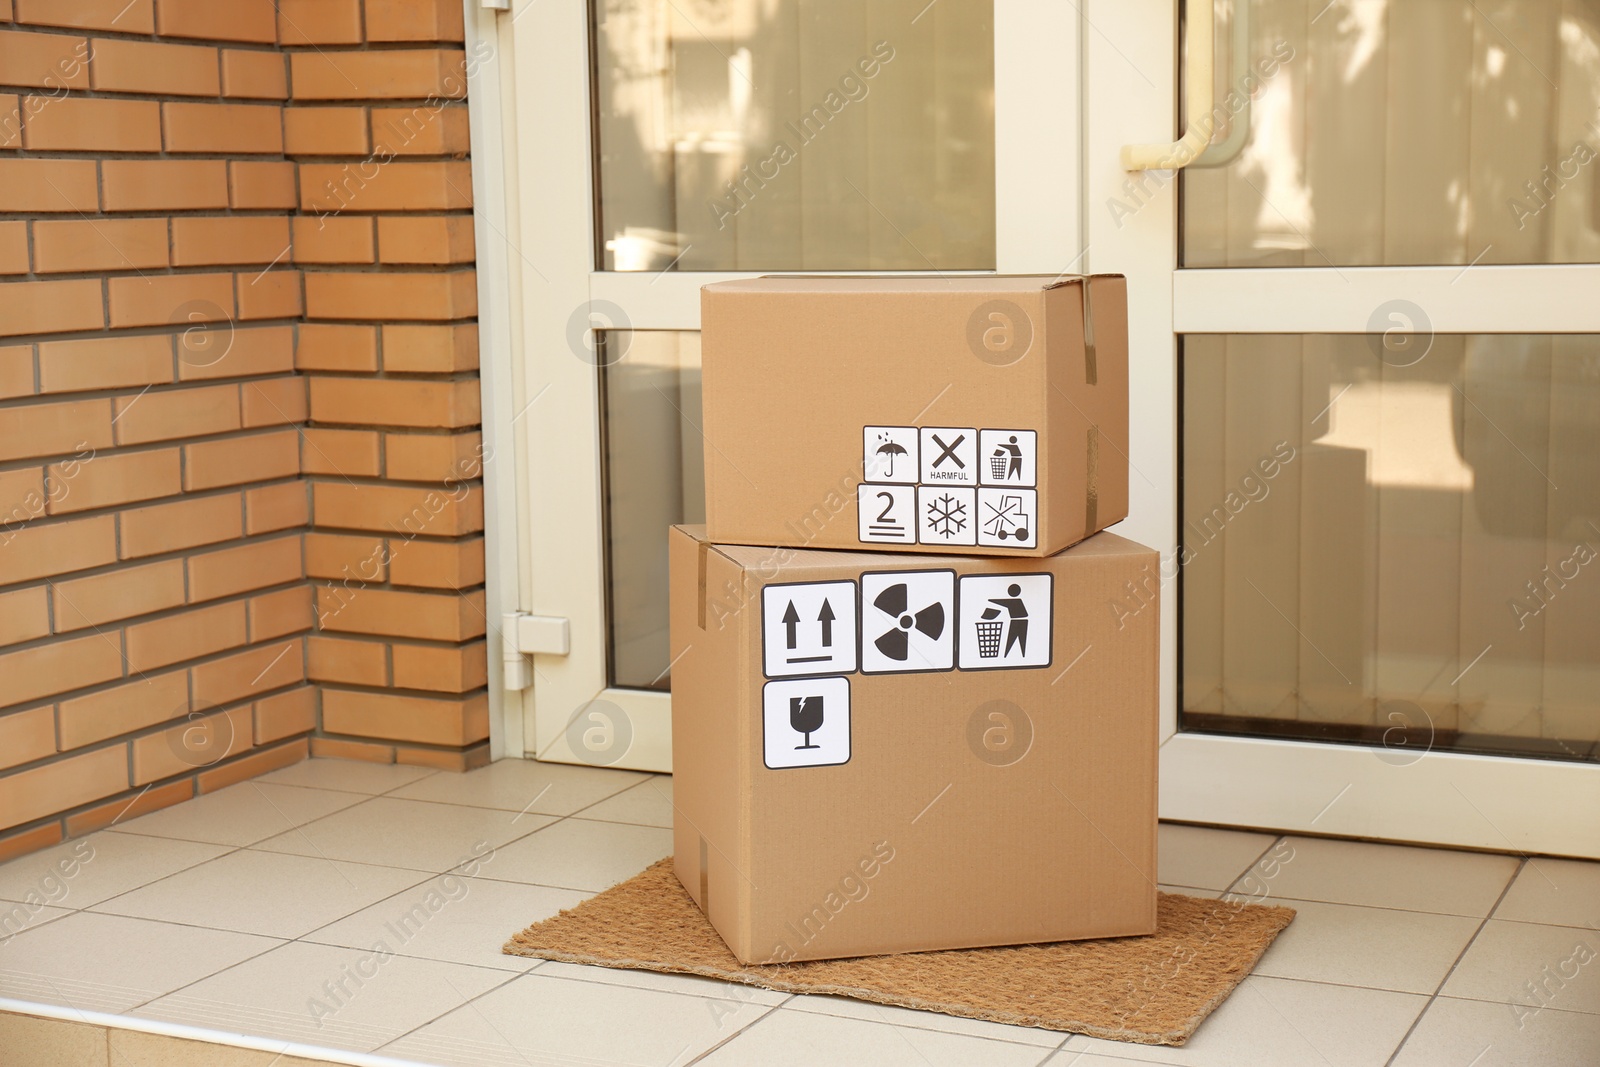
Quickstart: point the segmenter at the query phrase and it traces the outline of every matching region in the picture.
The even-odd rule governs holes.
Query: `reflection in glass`
[[[1348,0],[1325,7],[1291,0],[1222,0],[1217,37],[1218,142],[1248,114],[1249,135],[1237,157],[1222,167],[1193,166],[1183,172],[1183,264],[1192,267],[1594,262],[1600,259],[1600,205],[1596,196],[1600,140],[1595,121],[1600,104],[1600,4],[1583,0]],[[1247,3],[1251,43],[1247,63],[1231,63],[1229,21]],[[1254,94],[1247,114],[1240,102]]]
[[[601,0],[595,6],[599,240],[607,270],[879,270],[994,269],[994,125],[992,0],[934,4],[916,0]]]
[[[1424,746],[1595,760],[1600,733],[1600,336],[1437,336],[1401,355],[1362,335],[1194,336],[1183,341],[1182,617],[1181,698],[1186,727],[1380,743],[1396,758],[1411,758]]]
[[[667,690],[669,665],[667,531],[671,524],[704,522],[704,492],[700,405],[700,334],[666,331],[607,331],[604,351],[610,364],[602,368],[602,419],[606,528],[605,532],[610,685]]]

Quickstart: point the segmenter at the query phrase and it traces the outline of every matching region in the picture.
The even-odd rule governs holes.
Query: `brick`
[[[0,837],[0,863],[55,845],[62,841],[62,831],[60,822],[53,821],[28,830]],[[22,1016],[11,1016],[10,1020],[25,1027],[24,1032],[41,1035],[66,1032],[69,1028],[83,1030],[82,1024],[70,1023],[58,1023],[52,1020]],[[89,1035],[82,1041],[82,1047],[97,1050],[99,1042],[93,1031],[86,1031]],[[0,0],[0,10],[11,1]],[[64,1047],[60,1044],[51,1047]]]
[[[0,471],[0,524],[26,523],[45,514],[48,503],[46,496],[42,468],[35,468]]]
[[[249,751],[253,746],[253,718],[250,705],[212,714],[194,713],[181,724],[156,733],[134,739],[130,745],[133,785],[141,785],[164,778],[217,766],[225,759]]]
[[[185,445],[185,490],[190,492],[225,486],[292,477],[300,473],[298,433],[294,430]]]
[[[47,577],[51,578],[113,562],[116,558],[116,519],[106,514],[73,522],[37,524],[0,534],[0,584],[10,584]]]
[[[321,423],[375,424],[427,428],[450,428],[475,425],[480,421],[478,380],[474,379],[451,381],[393,379],[319,378],[310,380],[311,419]]]
[[[56,633],[62,633],[90,626],[96,626],[179,606],[185,603],[184,571],[182,561],[167,560],[140,566],[124,567],[99,575],[54,583],[52,589]]]
[[[350,263],[372,263],[375,259],[374,221],[371,217],[353,216],[328,216],[320,219],[301,217],[294,219],[294,258],[297,263],[337,264]]]
[[[197,665],[191,669],[194,701],[198,707],[215,707],[304,681],[303,641],[297,640],[277,642]]]
[[[239,318],[243,321],[298,317],[303,313],[301,273],[293,270],[269,270],[254,275],[244,274],[237,275]],[[286,242],[284,259],[288,259],[288,246]]]
[[[246,641],[244,603],[236,601],[203,608],[193,609],[168,617],[128,626],[125,631],[128,664],[131,671],[143,672],[243,645]]]
[[[15,0],[14,18],[20,23],[113,31],[130,34],[151,34],[154,29],[152,14],[154,0]]]
[[[386,581],[388,553],[383,537],[333,534],[315,532],[306,535],[306,575],[316,578],[340,579],[349,584],[356,585]]]
[[[209,350],[184,346],[179,350],[178,377],[183,381],[231,377],[257,376],[286,373],[294,370],[294,332],[291,326],[274,326],[230,329],[218,335],[219,344]]]
[[[190,602],[200,602],[257,590],[304,578],[300,535],[291,535],[192,556],[188,559],[189,596]]]
[[[153,499],[181,493],[180,449],[171,448],[151,451],[97,456],[88,462],[70,461],[66,464],[54,464],[46,469],[50,514],[56,515]]]
[[[251,428],[305,422],[307,410],[305,379],[298,376],[248,381],[240,387],[244,427]]]
[[[153,674],[92,694],[61,701],[59,711],[62,750],[69,750],[143,729],[184,716],[190,711],[188,670],[178,670],[161,674]]]
[[[388,686],[387,646],[381,642],[332,637],[319,635],[308,638],[307,676],[312,681],[383,687]]]
[[[254,740],[258,746],[315,729],[317,717],[317,689],[313,686],[304,686],[257,700],[254,705]]]
[[[487,766],[492,762],[490,747],[488,743],[480,743],[462,750],[446,749],[416,748],[405,746],[396,746],[396,763],[406,765],[423,766],[458,773],[474,770]]]
[[[295,100],[317,100],[463,98],[466,91],[464,52],[458,49],[410,49],[355,52],[297,52],[290,55],[293,96]]]
[[[309,501],[307,483],[297,480],[277,485],[250,489],[245,492],[246,534],[252,536],[305,525],[309,522]]]
[[[126,445],[227,432],[241,428],[237,385],[221,385],[196,388],[154,390],[130,397],[119,397],[114,400],[118,444]]]
[[[340,475],[345,477],[378,476],[380,468],[379,435],[373,432],[315,428],[307,428],[302,435],[302,470],[307,473]]]
[[[161,151],[160,104],[150,101],[61,97],[57,98],[24,98],[22,106],[24,112],[23,145],[32,151],[155,152]]]
[[[25,274],[29,272],[29,263],[27,223],[21,220],[0,222],[0,274]]]
[[[384,217],[377,219],[380,259],[383,263],[429,265],[447,265],[473,262],[475,255],[472,216],[459,216]]]
[[[366,0],[366,26],[368,40],[374,42],[422,41],[427,42],[461,42],[464,38],[464,15],[462,5],[451,0]]]
[[[0,420],[0,461],[54,455],[64,455],[111,445],[110,414],[106,400],[96,399],[33,404],[9,408]]]
[[[472,317],[477,314],[475,276],[470,270],[446,273],[315,273],[306,277],[306,314],[312,319],[351,320],[443,320]]]
[[[227,762],[198,774],[197,787],[201,794],[210,793],[297,763],[307,758],[310,749],[304,738],[263,751],[253,752],[247,756]]]
[[[380,745],[373,743],[323,737],[314,737],[309,740],[312,757],[356,760],[391,764],[395,762],[395,750],[392,746]]]
[[[56,753],[55,719],[52,707],[43,707],[0,716],[0,769],[13,767],[52,755]]]
[[[292,209],[297,205],[295,164],[286,162],[230,161],[227,165],[226,196],[224,206],[230,203],[234,209]]]
[[[220,160],[108,160],[101,163],[104,188],[104,209],[111,212],[126,211],[203,210],[228,208],[227,164]]]
[[[0,778],[0,827],[15,826],[101,799],[127,789],[129,785],[126,746],[118,745],[57,760],[32,769]]]
[[[82,37],[51,33],[35,33],[0,30],[0,77],[6,85],[57,90],[72,89],[87,89],[89,85],[88,58],[88,42]]]
[[[481,585],[485,578],[485,562],[484,545],[481,537],[458,542],[440,542],[417,540],[406,543],[403,550],[395,552],[391,561],[391,582],[397,585],[451,589],[463,589]]]
[[[105,325],[99,279],[28,282],[11,282],[0,286],[0,334],[31,334],[101,329]]]
[[[278,0],[278,34],[280,43],[287,46],[356,44],[362,43],[362,20],[360,0]]]
[[[219,93],[218,56],[215,48],[115,39],[96,39],[90,71],[94,88],[99,91],[186,96],[215,96]]]
[[[0,212],[17,213],[74,212],[95,212],[100,209],[95,161],[54,159],[0,159]]]
[[[441,745],[463,745],[485,739],[488,735],[487,700],[481,696],[455,700],[350,691],[330,688],[323,691],[323,724],[329,732],[379,739]]]
[[[394,675],[393,685],[397,688],[461,694],[481,688],[487,684],[486,642],[480,641],[454,648],[396,644],[393,649]]]
[[[29,395],[35,393],[35,379],[33,363],[33,346],[29,344],[0,346],[0,400]]]
[[[361,107],[291,107],[284,112],[285,153],[291,155],[365,156],[370,149],[367,111]]]
[[[268,44],[276,44],[277,31],[273,0],[232,0],[224,5],[212,0],[161,0],[157,10],[157,32],[164,36],[240,41]]]
[[[482,475],[483,449],[481,434],[475,431],[445,434],[385,433],[385,477],[397,481],[419,481],[445,484],[446,490],[453,490],[457,483],[475,480]]]
[[[113,328],[218,321],[233,318],[234,307],[231,275],[222,273],[115,277],[108,280],[110,323]]]
[[[465,157],[470,147],[469,113],[465,107],[439,104],[392,108],[375,107],[371,109],[372,135],[375,153],[381,156],[442,156]]]
[[[18,704],[73,689],[80,688],[123,677],[121,646],[114,635],[93,634],[78,638],[61,639],[0,656],[0,699],[7,704]]]
[[[20,100],[16,94],[0,93],[0,149],[12,149],[21,147],[21,121]]]
[[[269,640],[289,634],[309,631],[313,625],[312,592],[308,585],[300,585],[296,587],[254,597],[248,602],[249,628],[251,641]]]
[[[172,382],[173,376],[173,341],[170,334],[142,335],[116,334],[78,340],[46,341],[39,344],[39,370],[40,392],[48,393],[125,388]]]
[[[386,325],[382,327],[383,366],[386,371],[408,373],[452,373],[478,368],[479,338],[477,325],[465,324],[452,326],[416,325]]]
[[[102,218],[89,220],[39,220],[33,224],[34,268],[37,273],[118,271],[163,268],[168,265],[168,228],[166,219],[143,218],[127,219]]]
[[[234,49],[224,49],[221,54],[222,92],[224,96],[234,98],[285,100],[287,96],[287,64],[284,56],[276,52]]]
[[[342,482],[319,482],[313,484],[313,509],[318,527],[381,531],[409,538],[418,536],[441,537],[480,532],[483,527],[481,491],[464,487],[454,492],[431,488],[359,485]]]
[[[130,797],[119,797],[108,803],[66,817],[67,834],[77,837],[110,827],[120,822],[160,810],[193,798],[195,794],[194,782],[188,778],[141,791]]]
[[[0,646],[25,642],[51,633],[47,589],[41,585],[7,592],[0,594]],[[5,536],[0,534],[0,544]]]
[[[226,218],[200,217],[172,218],[172,257],[174,266],[185,267],[237,264],[265,264],[281,257],[289,245],[289,226],[286,217],[240,217]]]
[[[295,365],[302,370],[355,371],[374,371],[378,369],[377,346],[377,328],[372,326],[320,324],[306,323],[299,326]]]
[[[121,559],[131,559],[235,539],[241,536],[240,501],[239,493],[192,499],[126,511],[120,515],[121,543]]]
[[[470,163],[449,161],[427,162],[378,162],[370,160],[354,163],[301,163],[300,184],[300,208],[307,213],[338,213],[348,210],[366,212],[389,211],[434,211],[467,209],[472,205]]]
[[[161,118],[166,151],[180,153],[283,154],[283,129],[282,108],[274,105],[195,103],[167,103],[161,104]]]
[[[481,606],[482,595],[444,595],[366,587],[337,587],[319,586],[316,591],[316,606],[320,630],[444,641],[465,641],[483,635],[486,626]],[[397,557],[406,549],[397,545],[394,550]]]

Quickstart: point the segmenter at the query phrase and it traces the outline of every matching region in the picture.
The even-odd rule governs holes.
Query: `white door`
[[[1595,857],[1600,848],[1600,269],[1595,120],[1600,103],[1600,11],[1559,0],[1231,0],[1214,12],[1193,0],[1087,0],[1083,40],[1085,221],[1088,267],[1128,274],[1133,362],[1132,512],[1125,532],[1164,551],[1162,816],[1195,821]],[[1181,13],[1189,47],[1177,48]]]
[[[673,0],[612,0],[593,4],[519,2],[500,22],[515,68],[515,237],[523,375],[513,409],[525,459],[525,611],[568,621],[568,652],[536,654],[523,732],[527,754],[543,759],[665,771],[671,766],[666,623],[665,526],[699,519],[698,288],[709,281],[779,271],[1068,273],[1082,270],[1078,12],[1053,0],[741,0],[715,5]]]

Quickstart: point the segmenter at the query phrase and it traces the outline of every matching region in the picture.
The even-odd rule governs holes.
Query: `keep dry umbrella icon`
[[[894,478],[894,457],[898,455],[908,455],[907,449],[890,439],[876,449],[876,455],[887,457],[887,463],[885,477]]]

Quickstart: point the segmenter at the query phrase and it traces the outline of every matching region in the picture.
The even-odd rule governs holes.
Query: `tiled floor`
[[[1243,984],[1182,1049],[1131,1045],[814,996],[787,996],[704,980],[504,957],[498,948],[513,931],[633,874],[670,850],[671,779],[643,774],[510,761],[465,775],[319,759],[1,866],[0,910],[0,997],[108,1014],[442,1065],[841,1064],[1109,1067],[1135,1062],[1180,1065],[1543,1065],[1600,1063],[1600,865],[1163,825],[1160,870],[1165,889],[1208,895],[1243,890],[1295,906],[1300,914]],[[0,1014],[0,1064],[273,1064],[270,1052],[184,1051],[160,1036],[119,1031],[97,1041],[80,1027]]]

